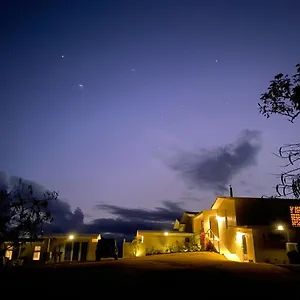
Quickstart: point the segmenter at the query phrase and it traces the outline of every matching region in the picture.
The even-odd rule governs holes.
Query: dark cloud
[[[95,219],[89,223],[84,223],[84,215],[80,208],[77,208],[73,211],[68,203],[59,198],[56,200],[50,201],[48,207],[53,217],[53,223],[44,225],[44,233],[65,233],[73,231],[83,233],[99,233],[106,236],[110,236],[121,239],[132,239],[135,235],[137,230],[167,230],[172,229],[175,219],[181,216],[183,210],[179,203],[175,203],[167,200],[162,201],[162,207],[157,207],[152,210],[120,207],[114,205],[104,204],[97,205],[97,210],[111,213],[115,217],[107,218],[101,218]],[[17,185],[19,181],[20,177],[8,176],[5,172],[0,172],[0,188],[10,189]],[[42,197],[44,193],[48,191],[45,187],[37,183],[23,179],[22,180],[25,190],[28,185],[32,186],[36,196]]]
[[[50,232],[58,232],[56,233],[66,232],[72,230],[80,230],[84,225],[84,215],[80,208],[76,208],[73,213],[71,209],[70,205],[66,202],[58,198],[59,199],[49,201],[48,205],[48,209],[51,213],[54,221],[50,224],[45,224],[44,230]],[[19,185],[19,180],[22,179],[22,186],[20,187],[24,193],[28,190],[28,186],[31,185],[35,196],[41,199],[43,198],[45,193],[50,191],[43,186],[35,182],[31,181],[15,176],[9,176],[4,172],[0,172],[0,189],[5,189],[9,191]]]
[[[98,232],[104,235],[109,235],[117,237],[128,238],[133,238],[138,230],[168,230],[172,229],[173,225],[171,222],[164,222],[156,221],[158,222],[153,222],[138,220],[134,220],[119,218],[113,219],[115,218],[100,218],[94,220],[90,223],[85,225],[83,229],[84,232]]]
[[[158,221],[162,222],[169,221],[173,221],[181,214],[183,210],[180,206],[179,203],[175,203],[167,200],[162,201],[163,207],[157,207],[152,210],[137,208],[138,209],[121,207],[113,205],[105,204],[100,204],[95,207],[98,209],[103,210],[108,212],[121,218],[126,220],[137,221],[151,221],[149,222]]]
[[[205,189],[217,192],[218,193],[223,193],[228,190],[228,185],[233,178],[245,169],[256,164],[256,158],[261,148],[261,133],[258,131],[244,130],[236,141],[227,145],[213,149],[202,149],[192,152],[181,152],[173,159],[165,162],[169,167],[180,174],[189,186],[200,189]]]
[[[91,223],[86,225],[85,230],[90,231],[100,230],[102,233],[106,233],[115,236],[131,238],[135,235],[137,230],[168,230],[172,229],[175,219],[180,217],[184,210],[179,204],[166,200],[162,202],[162,207],[157,207],[151,210],[138,208],[139,209],[121,207],[107,204],[100,204],[95,207],[100,210],[108,212],[116,216],[116,218],[102,218],[93,220]]]

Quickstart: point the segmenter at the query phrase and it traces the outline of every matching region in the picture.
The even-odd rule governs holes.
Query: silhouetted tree
[[[19,247],[24,239],[25,238],[36,238],[41,232],[42,226],[44,223],[52,221],[51,213],[47,210],[47,208],[49,201],[57,200],[57,192],[45,192],[41,195],[36,194],[31,185],[29,185],[20,180],[10,191],[6,190],[1,190],[0,193],[0,257],[3,256],[6,249],[4,241],[9,241],[15,246]]]
[[[281,73],[275,76],[271,82],[267,92],[262,94],[260,99],[259,108],[260,113],[268,118],[273,114],[278,114],[287,117],[289,121],[293,123],[300,114],[300,64],[296,64],[297,72],[291,77],[290,77]],[[281,174],[281,183],[276,186],[276,190],[279,196],[288,196],[293,195],[299,199],[300,195],[300,143],[291,144],[285,145],[279,149],[279,157],[283,158],[286,162],[285,167],[287,171]]]

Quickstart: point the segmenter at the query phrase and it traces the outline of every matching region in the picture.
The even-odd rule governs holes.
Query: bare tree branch
[[[263,115],[268,118],[273,114],[278,114],[287,117],[289,121],[293,123],[296,118],[300,115],[300,64],[296,64],[297,73],[290,78],[288,76],[281,73],[275,76],[271,82],[267,92],[262,94],[260,98],[259,108],[259,112]],[[293,196],[298,199],[300,198],[300,142],[283,146],[279,150],[279,155],[276,155],[284,160],[286,165],[282,166],[288,170],[284,172],[280,175],[281,182],[276,186],[276,190],[279,196],[280,197]]]

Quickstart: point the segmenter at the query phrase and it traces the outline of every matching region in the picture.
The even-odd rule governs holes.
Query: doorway
[[[78,261],[79,259],[80,243],[81,242],[74,242],[73,246],[73,250],[72,261]]]
[[[242,237],[242,245],[243,257],[244,261],[248,261],[248,253],[247,242],[247,238],[246,234],[243,234]]]
[[[71,260],[72,250],[72,242],[67,242],[65,248],[64,262],[65,261],[69,261]]]
[[[88,246],[88,242],[82,242],[81,245],[81,250],[80,261],[85,261],[87,260]]]

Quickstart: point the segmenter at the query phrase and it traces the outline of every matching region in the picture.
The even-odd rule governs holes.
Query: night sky
[[[55,219],[53,231],[83,230],[119,234],[134,234],[137,229],[164,228],[183,210],[201,211],[210,207],[217,195],[228,195],[228,185],[232,184],[235,196],[259,197],[273,194],[283,162],[272,154],[284,143],[296,142],[299,123],[292,124],[282,117],[265,118],[257,112],[260,94],[266,91],[270,80],[279,72],[293,74],[296,64],[300,62],[299,14],[300,1],[252,1],[126,0],[114,1],[4,1],[1,6],[0,87],[1,108],[0,130],[0,180],[5,187],[16,177],[33,182],[38,190],[47,189],[59,191],[60,200],[52,206]]]

